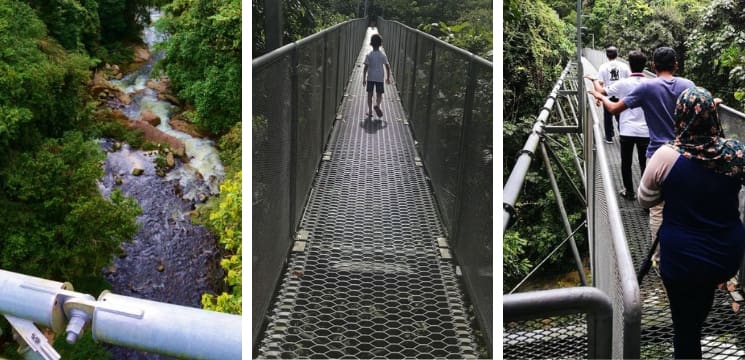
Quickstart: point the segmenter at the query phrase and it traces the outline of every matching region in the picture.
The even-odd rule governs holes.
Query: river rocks
[[[169,120],[169,123],[173,129],[189,134],[193,137],[202,138],[206,138],[208,137],[206,133],[200,130],[194,125],[184,120],[180,117],[176,117]]]
[[[143,121],[153,126],[158,126],[161,122],[161,118],[151,110],[146,109],[141,111],[140,121]]]
[[[144,173],[144,169],[135,167],[134,169],[133,167],[132,174],[134,176],[139,176],[143,174]]]
[[[158,97],[158,99],[163,101],[167,101],[174,105],[178,106],[182,106],[180,100],[173,95],[172,95],[168,93],[159,93],[157,97]]]
[[[165,270],[165,266],[163,264],[159,264],[157,267],[157,271],[159,272],[163,272]]]
[[[145,122],[139,121],[131,121],[128,126],[131,128],[141,130],[143,133],[144,140],[156,143],[162,143],[168,145],[173,152],[175,156],[184,157],[186,156],[184,143],[179,139],[164,132]]]
[[[104,273],[107,275],[111,275],[116,273],[117,271],[117,269],[115,265],[110,265],[112,266],[109,266],[104,269]]]
[[[116,185],[122,185],[123,183],[123,179],[119,176],[115,176],[114,179]]]
[[[121,150],[122,146],[122,143],[118,141],[117,141],[113,143],[112,147],[113,151],[117,151]]]
[[[168,152],[166,155],[166,163],[169,168],[173,168],[175,165],[175,160],[174,155],[172,152]]]
[[[146,87],[147,87],[159,93],[165,93],[168,91],[169,83],[169,82],[166,77],[165,79],[157,80],[150,79],[146,81]]]
[[[134,49],[134,61],[140,63],[146,62],[150,59],[151,55],[147,48],[142,46],[136,46]]]

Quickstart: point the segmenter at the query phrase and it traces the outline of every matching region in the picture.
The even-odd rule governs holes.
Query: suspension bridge
[[[339,24],[253,60],[252,100],[253,171],[252,348],[254,358],[488,358],[492,352],[492,63],[400,23],[378,19],[374,28],[363,18]],[[395,82],[385,85],[381,116],[367,116],[367,94],[362,81],[362,66],[372,33],[381,33]]]
[[[544,161],[566,230],[566,241],[571,247],[579,270],[582,266],[573,236],[579,231],[586,232],[589,245],[591,280],[584,286],[503,295],[503,358],[673,358],[673,331],[669,306],[661,279],[655,271],[649,274],[639,286],[635,273],[652,245],[647,214],[636,202],[618,196],[618,190],[622,188],[619,145],[604,143],[602,111],[583,91],[593,85],[583,75],[596,76],[598,67],[607,60],[604,52],[584,48],[579,59],[569,63],[549,95],[503,189],[504,208],[503,231],[514,221],[516,202],[523,182],[533,158]],[[740,286],[733,282],[728,289],[717,290],[712,309],[703,328],[702,348],[705,359],[743,358],[745,354],[745,315],[739,309],[743,299]],[[745,136],[745,115],[725,105],[720,105],[718,110],[726,135],[737,137]],[[586,223],[571,224],[562,205],[565,198],[580,199],[586,206]],[[553,155],[559,147],[574,151],[574,171],[568,171]],[[566,176],[573,180],[575,194],[561,194],[556,180],[557,176]],[[638,187],[640,177],[639,168],[633,165],[634,186]]]

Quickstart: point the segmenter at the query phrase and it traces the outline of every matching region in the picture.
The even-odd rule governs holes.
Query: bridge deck
[[[644,278],[640,291],[643,303],[642,310],[641,358],[673,358],[673,331],[668,300],[661,279],[654,269]],[[734,312],[730,295],[727,291],[717,290],[713,307],[704,325],[702,337],[703,358],[714,359],[745,358],[745,315],[742,311]],[[637,201],[627,200],[619,196],[618,200],[628,244],[636,269],[642,263],[651,245],[651,237],[648,224],[648,215],[639,205]],[[617,190],[623,189],[620,165],[620,143],[617,135],[613,144],[603,144],[608,151],[611,171]],[[635,153],[632,168],[634,185],[637,189],[641,175]],[[616,136],[618,131],[616,126]]]
[[[445,236],[426,173],[416,159],[415,144],[394,85],[386,85],[382,108],[384,114],[381,119],[367,119],[366,91],[362,84],[362,63],[369,50],[369,30],[349,83],[342,109],[342,119],[337,122],[327,149],[328,156],[322,161],[300,226],[308,234],[304,249],[293,249],[283,281],[271,311],[270,320],[259,344],[259,358],[411,358],[468,358],[478,356],[477,347],[453,263],[441,255],[437,237]]]

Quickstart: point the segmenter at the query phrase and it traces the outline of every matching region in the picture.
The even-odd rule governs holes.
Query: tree
[[[8,165],[0,170],[0,226],[4,230],[0,238],[4,246],[0,255],[0,267],[32,275],[53,279],[66,280],[99,275],[102,268],[110,263],[113,254],[121,242],[130,240],[137,230],[136,217],[140,211],[135,201],[116,191],[107,200],[99,194],[96,182],[104,175],[100,164],[103,159],[103,153],[97,143],[85,139],[80,131],[67,132],[62,139],[48,139],[33,151],[21,153],[11,159]]]
[[[715,96],[721,97],[725,103],[734,103],[739,102],[740,108],[745,108],[745,21],[745,3],[738,1],[714,0],[705,12],[701,27],[691,31],[686,43],[689,49],[686,64],[690,78],[698,85],[708,88]]]
[[[514,157],[523,146],[548,93],[575,51],[571,40],[575,29],[559,19],[558,14],[541,1],[527,3],[513,0],[504,3],[504,59],[503,63],[504,111],[503,135],[504,169],[503,177],[505,181],[514,164]],[[556,205],[546,176],[540,175],[542,166],[538,163],[525,179],[525,187],[516,206],[519,214],[516,224],[504,234],[503,271],[505,275],[504,286],[509,288],[522,278],[533,263],[538,261],[563,239],[564,230],[555,211]],[[554,270],[571,270],[571,261],[563,260],[571,257],[568,252],[556,256],[548,265]],[[581,219],[584,210],[577,202],[567,208],[573,223]],[[569,193],[569,186],[565,180],[560,183],[563,192]]]
[[[193,110],[187,111],[186,116],[195,123],[217,134],[224,132],[240,121],[241,115],[241,4],[239,0],[222,0],[218,1],[198,0],[176,0],[165,8],[166,13],[159,27],[170,36],[163,44],[167,55],[160,65],[171,79],[173,88],[181,99],[193,105]]]

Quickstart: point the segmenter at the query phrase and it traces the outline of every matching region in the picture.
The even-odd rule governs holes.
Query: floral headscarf
[[[675,139],[670,142],[679,153],[686,158],[700,161],[705,167],[713,169],[717,173],[735,177],[745,184],[745,146],[737,140],[725,138],[712,95],[709,91],[701,87],[692,87],[683,91],[678,98],[675,111]]]

